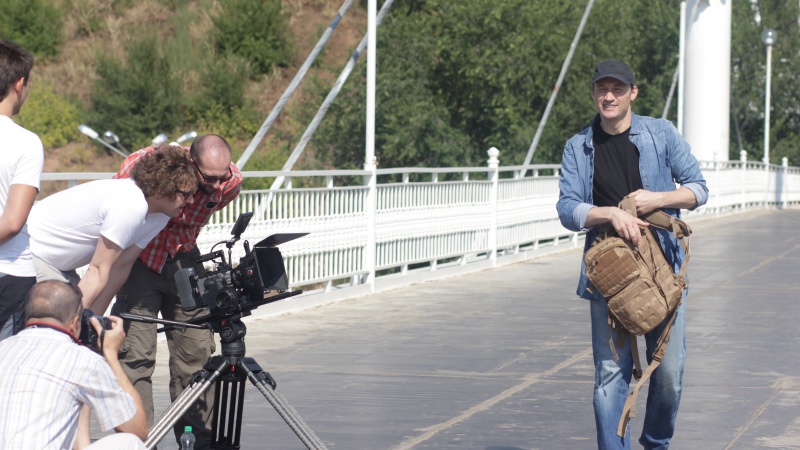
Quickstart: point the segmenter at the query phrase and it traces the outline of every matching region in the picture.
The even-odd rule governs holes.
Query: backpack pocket
[[[586,276],[595,288],[607,299],[615,295],[632,282],[640,277],[640,266],[637,260],[636,251],[628,242],[618,237],[609,237],[592,245],[586,253],[584,257]]]
[[[667,301],[659,288],[653,281],[646,277],[642,277],[631,283],[618,293],[608,299],[609,314],[632,335],[641,335],[650,331],[661,323],[667,316],[670,311]]]

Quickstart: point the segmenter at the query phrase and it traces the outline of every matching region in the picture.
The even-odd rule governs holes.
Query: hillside
[[[142,0],[123,2],[108,2],[104,0],[80,0],[72,3],[74,12],[64,16],[64,43],[58,58],[50,61],[37,60],[32,77],[33,85],[31,96],[36,96],[36,84],[48,85],[57,95],[73,99],[88,109],[95,75],[95,65],[98,53],[103,52],[120,55],[130,32],[146,24],[151,30],[154,26],[168,31],[159,40],[164,41],[170,39],[169,31],[176,23],[187,27],[189,36],[196,37],[208,33],[212,25],[210,17],[218,6],[216,1],[188,0],[178,7],[170,8],[161,0]],[[290,66],[276,69],[271,73],[250,81],[246,87],[246,97],[254,101],[258,124],[266,118],[343,3],[338,0],[284,0],[283,4],[294,41],[294,57]],[[291,117],[296,107],[309,97],[304,92],[312,78],[332,82],[355,48],[366,30],[366,11],[354,2],[334,31],[320,56],[288,103],[265,139],[291,139],[296,134],[302,133],[305,124],[292,123]],[[45,172],[115,172],[118,168],[121,158],[105,149],[99,144],[81,135],[78,139],[59,147],[46,149]],[[242,153],[249,139],[232,140],[235,158]],[[52,183],[43,185],[43,195],[64,187]],[[101,124],[90,124],[100,134],[105,130]],[[135,150],[131,144],[122,142],[128,150]],[[109,3],[128,5],[124,7],[109,6]],[[202,134],[205,130],[195,129]]]

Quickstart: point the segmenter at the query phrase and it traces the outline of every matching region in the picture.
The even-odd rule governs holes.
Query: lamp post
[[[85,124],[82,124],[78,126],[79,131],[91,139],[96,141],[100,143],[114,152],[118,154],[124,158],[126,158],[128,155],[119,149],[104,140],[99,138],[99,134]],[[113,140],[112,136],[117,137],[111,131],[107,131],[103,138]]]
[[[770,108],[771,86],[771,73],[772,47],[776,41],[777,35],[776,31],[772,29],[765,29],[761,34],[761,38],[766,47],[766,71],[765,94],[765,114],[764,137],[764,160],[765,164],[769,165],[769,144],[770,122]]]
[[[180,144],[186,141],[196,138],[198,134],[196,131],[190,131],[178,137],[174,142],[176,144]],[[152,145],[159,145],[164,143],[168,141],[168,137],[165,133],[161,133],[155,137],[152,141]]]
[[[106,130],[103,135],[103,139],[108,143],[123,150],[123,151],[127,152],[127,149],[121,145],[119,137],[116,134],[109,130]]]

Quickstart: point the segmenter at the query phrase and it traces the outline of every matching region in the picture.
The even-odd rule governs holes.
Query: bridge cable
[[[587,5],[580,23],[570,47],[568,54],[563,64],[557,81],[547,105],[523,164],[524,171],[529,166],[539,142],[543,130],[559,90],[572,59],[575,50],[582,34],[583,29],[588,19],[589,15],[595,0],[590,0]]]
[[[338,11],[337,14],[319,40],[293,79],[276,104],[271,112],[242,155],[236,163],[236,166],[241,170],[247,162],[285,105],[289,98],[302,80],[315,59],[327,42],[330,36],[354,0],[346,0]]]

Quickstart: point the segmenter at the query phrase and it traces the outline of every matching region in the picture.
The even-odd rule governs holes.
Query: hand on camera
[[[104,330],[99,320],[95,317],[90,318],[91,324],[97,333],[98,339],[99,340],[98,344],[102,346],[102,353],[107,359],[109,354],[113,355],[116,358],[123,341],[125,337],[125,333],[123,327],[124,322],[121,318],[114,316],[108,316],[107,318],[111,323],[110,329]]]

